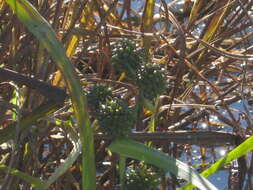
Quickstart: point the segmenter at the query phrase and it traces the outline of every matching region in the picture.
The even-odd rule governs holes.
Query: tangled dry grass
[[[176,158],[181,158],[201,171],[220,156],[214,147],[222,146],[227,150],[238,144],[253,133],[252,107],[253,103],[252,95],[253,25],[253,1],[241,0],[205,1],[201,0],[169,1],[161,0],[156,2],[136,0],[113,1],[105,0],[82,1],[78,0],[34,0],[30,1],[50,24],[63,44],[85,90],[95,84],[106,84],[112,88],[114,94],[120,95],[131,104],[138,94],[138,88],[129,82],[122,72],[115,70],[111,63],[113,45],[123,39],[129,39],[148,52],[153,63],[162,65],[167,73],[167,90],[155,102],[147,103],[130,137],[142,141],[153,141],[151,145]],[[34,176],[46,179],[67,156],[73,147],[69,135],[76,126],[70,101],[65,91],[60,88],[65,88],[64,80],[44,47],[24,26],[13,13],[5,1],[0,1],[0,130],[1,142],[0,151],[0,164],[4,164]],[[105,149],[111,142],[107,135],[95,132],[100,130],[94,121],[97,179],[97,186],[101,189],[114,189],[119,179],[116,169],[118,157]],[[232,189],[252,188],[251,175],[253,164],[250,153],[247,164],[244,157],[238,160],[239,167],[232,163],[226,168],[229,175],[227,182]],[[80,159],[50,186],[50,189],[81,189]],[[57,104],[55,111],[40,119],[27,128],[15,131],[9,129],[28,115],[34,114],[48,102]],[[31,189],[30,185],[13,176],[0,171],[0,183],[3,189]],[[176,189],[182,181],[174,176],[162,176],[160,189]],[[132,160],[126,166],[131,167],[140,163]],[[236,175],[230,170],[236,167]],[[150,121],[155,121],[151,130]]]

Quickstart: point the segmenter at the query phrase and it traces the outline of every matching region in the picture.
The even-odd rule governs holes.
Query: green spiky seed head
[[[154,64],[149,63],[147,64],[143,64],[141,67],[138,71],[137,78],[136,82],[140,90],[140,91],[146,99],[151,100],[152,100],[158,96],[165,92],[166,88],[166,77],[164,69],[159,66],[160,65]]]
[[[133,42],[129,40],[124,40],[114,45],[114,49],[112,55],[112,63],[115,68],[121,72],[125,72],[127,76],[127,77],[131,78],[132,77],[136,77],[136,72],[140,67],[142,62],[148,60],[148,57],[144,50],[137,47],[134,42]]]
[[[88,103],[91,107],[92,109],[97,110],[99,109],[99,105],[101,104],[105,104],[105,103],[107,99],[111,99],[113,95],[112,94],[112,89],[110,87],[103,85],[99,84],[95,84],[89,91],[87,94]]]
[[[119,138],[128,136],[128,135],[131,131],[132,127],[133,127],[136,120],[136,113],[134,108],[130,107],[124,102],[118,99],[115,98],[111,100],[107,100],[105,104],[100,105],[100,108],[99,113],[97,119],[102,131],[106,133],[113,138]]]
[[[155,189],[160,182],[160,178],[159,180],[160,175],[157,173],[151,170],[151,168],[147,168],[143,167],[144,168],[138,168],[130,170],[126,175],[126,179],[124,187],[124,190],[141,190],[139,189],[151,190]]]

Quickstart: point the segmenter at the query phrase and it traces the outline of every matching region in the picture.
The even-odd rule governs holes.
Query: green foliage
[[[253,5],[250,1],[244,1],[242,5],[231,0],[219,1],[209,1],[195,0],[193,7],[190,1],[175,4],[172,9],[167,10],[165,1],[161,1],[158,8],[153,0],[140,1],[139,9],[130,1],[68,1],[46,0],[41,3],[32,2],[33,6],[26,0],[0,0],[1,25],[0,30],[0,46],[1,62],[0,67],[12,69],[27,76],[37,77],[54,85],[62,84],[62,77],[71,99],[72,111],[66,111],[71,104],[67,100],[63,106],[47,97],[41,106],[36,99],[37,93],[28,86],[21,89],[22,93],[18,96],[8,84],[11,79],[0,74],[0,144],[7,144],[7,150],[3,145],[0,157],[0,178],[2,189],[32,188],[37,190],[52,189],[87,189],[106,188],[119,179],[123,189],[126,181],[125,189],[152,189],[159,178],[148,174],[153,171],[146,168],[134,169],[139,165],[133,164],[133,168],[125,177],[126,159],[130,157],[156,166],[167,172],[171,172],[179,179],[190,183],[181,189],[216,189],[206,178],[240,157],[252,151],[253,139],[251,131],[251,103],[243,104],[249,98],[252,85],[250,80],[252,67],[250,63],[252,56],[250,50],[252,39],[251,21],[245,10]],[[239,136],[246,140],[200,174],[191,167],[167,155],[158,150],[164,150],[162,141],[155,143],[157,149],[151,147],[152,135],[147,142],[149,146],[126,139],[119,139],[128,135],[138,118],[138,132],[133,135],[138,140],[142,139],[140,132],[167,132],[171,129],[182,130],[174,125],[190,118],[190,122],[186,129],[196,129],[196,137],[188,138],[186,142],[199,143],[198,138],[203,139],[197,130],[207,130],[211,133],[221,129],[225,137],[224,144],[237,142]],[[95,161],[102,162],[109,159],[115,165],[115,159],[106,154],[100,154],[106,144],[98,134],[96,144],[99,149],[99,157],[95,160],[94,156],[93,131],[98,122],[103,132],[114,138],[109,149],[120,154],[119,169],[119,177],[113,175],[107,176],[108,167],[98,165],[98,171],[96,176]],[[123,95],[127,101],[134,97],[135,108],[129,107],[125,100],[113,97],[111,90],[106,86],[94,84],[87,94],[87,102],[79,79],[90,78],[89,74],[96,77],[102,82],[108,78],[119,96]],[[112,80],[111,75],[113,71],[108,64],[110,56],[116,74],[126,73],[126,79],[120,83]],[[229,110],[240,97],[244,110],[231,109],[231,113],[224,111],[224,107]],[[196,111],[214,106],[209,104],[217,104],[215,113],[212,109],[208,109],[195,118]],[[179,154],[186,150],[190,152],[197,147],[179,146],[177,150]],[[240,114],[245,115],[237,125],[230,116]],[[202,158],[208,157],[209,148],[205,147],[198,152]],[[20,147],[20,159],[10,162],[15,154],[15,147]],[[36,158],[45,155],[49,158],[46,163],[37,163]],[[252,184],[249,178],[238,182],[247,188]],[[20,101],[25,103],[18,106],[22,113],[17,118],[15,104]],[[51,82],[49,76],[55,76],[55,70],[60,70],[61,75]],[[89,109],[95,122],[90,126],[88,111]],[[175,138],[184,144],[184,139],[175,132]],[[75,66],[83,68],[79,76],[75,72]],[[153,115],[143,114],[143,108],[147,109]],[[211,122],[211,115],[219,117],[217,121]],[[208,129],[201,128],[202,123],[208,123]],[[201,159],[201,164],[212,163],[208,160]],[[166,87],[166,78],[170,78],[171,84]],[[174,101],[171,109],[166,106],[171,103],[171,96]],[[220,100],[225,93],[226,97],[221,106]],[[18,166],[25,166],[31,163],[27,168],[10,168]],[[42,151],[32,151],[33,145]],[[153,64],[149,55],[156,60],[157,64]],[[166,73],[162,70],[161,65],[166,65]],[[205,139],[204,143],[213,141],[212,135],[209,140]],[[48,5],[54,5],[52,9],[44,9]],[[12,18],[14,13],[21,22]],[[11,147],[8,143],[10,139],[14,139]],[[156,96],[165,95],[161,101]],[[26,137],[30,129],[33,134]],[[240,96],[234,96],[238,91]],[[56,147],[59,152],[50,147]],[[133,39],[120,41],[125,38]],[[45,143],[51,148],[44,147]],[[191,125],[197,121],[198,125]],[[77,159],[81,152],[81,159]],[[36,174],[35,178],[29,174]],[[55,100],[60,99],[56,95]],[[16,182],[16,178],[22,179]],[[230,184],[234,180],[228,180]]]
[[[132,127],[133,127],[136,120],[136,116],[134,107],[129,107],[126,103],[116,98],[115,98],[111,100],[107,100],[105,104],[101,104],[100,107],[99,113],[97,118],[102,131],[106,133],[114,138],[126,137],[131,131]]]
[[[106,133],[110,136],[114,138],[126,137],[130,133],[133,126],[136,120],[135,108],[129,107],[128,104],[121,100],[114,96],[113,98],[112,89],[107,86],[99,84],[96,84],[91,88],[87,94],[88,102],[90,107],[96,112],[95,116],[100,126],[101,130]]]
[[[161,176],[156,172],[151,169],[153,168],[141,167],[140,168],[132,169],[128,172],[127,172],[125,180],[124,190],[138,190],[143,189],[148,190],[152,190],[159,185],[160,181],[159,177]]]
[[[216,190],[218,189],[205,178],[199,175],[197,171],[196,171],[191,167],[184,163],[179,160],[173,158],[153,148],[147,146],[142,143],[141,143],[127,139],[117,139],[107,148],[110,150],[116,152],[124,156],[140,160],[158,167],[162,169],[163,171],[172,173],[178,177],[183,179],[194,184],[195,185],[199,188],[205,190]]]
[[[111,88],[108,87],[104,85],[96,84],[89,90],[89,92],[87,94],[88,103],[90,107],[91,107],[95,110],[98,110],[100,104],[105,104],[107,99],[111,99],[112,97],[112,92]]]
[[[67,87],[70,93],[74,111],[78,126],[80,126],[80,137],[82,145],[82,164],[84,172],[82,176],[83,190],[91,189],[95,189],[96,184],[95,167],[94,149],[93,132],[91,127],[87,110],[87,106],[86,97],[84,94],[79,80],[70,61],[66,55],[65,50],[62,43],[58,39],[53,29],[49,24],[40,14],[35,8],[32,4],[25,0],[21,1],[10,0],[6,0],[6,1],[15,13],[19,19],[37,39],[41,42],[53,59],[57,66],[57,67],[62,73],[65,79]],[[62,166],[61,173],[69,168],[63,167]]]
[[[27,182],[28,184],[29,182],[32,186],[33,187],[37,190],[43,190],[44,184],[44,183],[41,179],[34,177],[31,176],[23,172],[16,169],[11,169],[6,166],[2,164],[0,164],[0,171],[3,172],[11,174]]]
[[[144,50],[141,49],[136,46],[135,43],[129,40],[124,40],[120,42],[115,44],[114,46],[114,50],[112,54],[112,62],[113,66],[121,72],[125,72],[128,78],[134,77],[135,79],[137,75],[137,71],[141,66],[142,62],[146,62],[148,59],[148,57]]]
[[[152,100],[158,96],[165,92],[166,88],[166,77],[164,69],[163,69],[158,65],[149,63],[141,66],[141,69],[138,70],[138,77],[136,81],[137,85],[138,85],[141,92],[146,99]]]
[[[213,164],[208,168],[204,170],[201,174],[201,176],[206,177],[208,177],[212,175],[226,165],[239,158],[245,155],[253,150],[253,136],[250,137],[238,146],[232,150],[225,156],[221,158]],[[190,184],[189,184],[179,190],[189,190],[195,187],[193,186],[195,185]]]
[[[166,77],[165,72],[163,68],[156,64],[149,63],[147,55],[144,50],[138,49],[134,42],[128,40],[124,40],[115,45],[115,51],[113,51],[112,63],[115,67],[117,69],[122,72],[125,72],[128,78],[132,82],[137,84],[141,92],[146,99],[152,100],[165,91],[166,85]]]

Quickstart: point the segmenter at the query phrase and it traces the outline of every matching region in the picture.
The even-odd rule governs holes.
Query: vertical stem
[[[125,179],[126,162],[126,157],[122,155],[120,155],[119,162],[119,167],[120,181],[121,188],[119,189],[123,190],[124,189]]]

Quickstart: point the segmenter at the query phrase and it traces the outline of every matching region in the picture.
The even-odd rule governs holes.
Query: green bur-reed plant
[[[117,97],[113,96],[112,89],[105,85],[100,84],[96,84],[88,91],[87,95],[88,103],[93,112],[95,117],[98,121],[98,123],[102,132],[106,133],[106,134],[114,139],[117,138],[127,137],[134,125],[136,120],[136,115],[135,108],[130,106],[125,102]]]
[[[162,94],[166,88],[166,73],[159,65],[151,63],[144,52],[145,51],[137,50],[137,46],[130,41],[124,41],[119,44],[118,49],[113,54],[112,61],[114,68],[120,72],[124,72],[128,81],[139,87],[139,95],[136,107],[137,116],[140,110],[142,111],[144,99],[154,102],[155,98]],[[181,178],[192,182],[202,189],[216,189],[213,185],[204,178],[200,177],[197,172],[187,165],[158,151],[143,144],[124,138],[115,138],[115,139],[108,148],[110,150],[120,154],[120,172],[121,184],[123,185],[123,189],[132,189],[137,186],[140,189],[149,189],[145,185],[145,178],[140,177],[138,172],[132,173],[133,178],[138,179],[131,182],[126,180],[123,174],[125,171],[125,166],[124,162],[126,157],[130,157],[136,159],[144,161],[146,163],[152,164],[162,169],[166,172],[169,171]],[[109,104],[101,107],[101,112],[100,125],[107,133],[117,137],[124,136],[126,132],[122,131],[123,127],[129,126],[126,131],[129,132],[130,125],[129,116],[130,112],[126,111],[122,112],[123,115],[119,114],[118,104],[112,101],[107,103]],[[121,134],[119,136],[113,133]],[[109,125],[113,128],[108,128]],[[140,187],[144,185],[146,187]]]
[[[161,182],[159,173],[156,172],[151,169],[153,168],[141,167],[139,168],[132,169],[126,173],[125,182],[123,190],[138,190],[142,189],[149,190],[154,190],[160,183]]]
[[[112,64],[115,68],[117,70],[121,72],[125,72],[127,76],[127,78],[131,79],[132,78],[136,78],[137,74],[137,70],[141,67],[141,63],[146,61],[148,60],[148,56],[147,55],[143,49],[137,47],[135,43],[129,40],[122,40],[114,45],[112,53]]]
[[[97,117],[99,125],[101,128],[101,130],[113,138],[113,139],[127,137],[133,128],[136,121],[136,115],[135,108],[133,107],[129,107],[129,105],[121,100],[117,98],[114,98],[110,100],[107,100],[105,104],[101,104],[99,112]]]
[[[90,108],[94,109],[94,111],[95,111],[99,110],[100,104],[105,104],[107,99],[112,99],[113,95],[112,93],[112,89],[109,87],[105,85],[100,84],[96,84],[86,93],[87,95],[88,105],[89,103]]]
[[[166,88],[166,73],[164,69],[160,65],[156,64],[150,62],[147,55],[143,49],[137,47],[134,42],[128,40],[124,40],[116,44],[114,49],[112,59],[112,63],[116,70],[126,73],[126,77],[129,81],[133,83],[139,87],[140,93],[145,98],[152,101],[158,96],[165,92]]]
[[[138,72],[136,82],[140,90],[144,97],[145,98],[149,100],[153,100],[158,96],[165,92],[166,88],[166,79],[165,70],[158,65],[157,64],[147,63],[148,64],[143,64],[139,70],[138,68]]]

